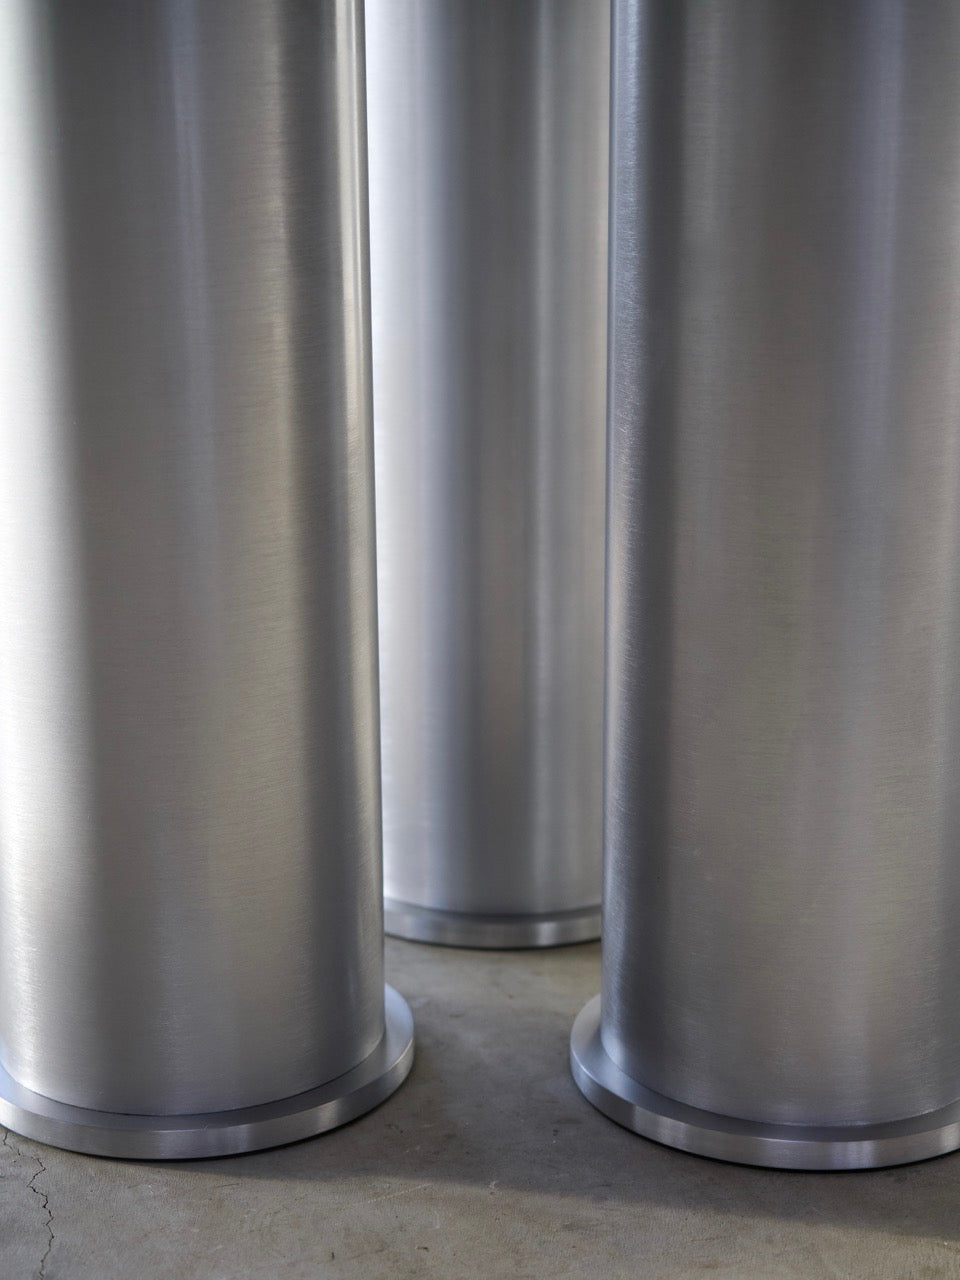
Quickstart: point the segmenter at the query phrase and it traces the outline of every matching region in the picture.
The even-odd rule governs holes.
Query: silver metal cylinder
[[[214,1155],[292,1140],[348,1120],[385,1097],[407,1074],[413,1049],[408,1008],[383,983],[362,7],[358,0],[6,0],[0,7],[0,279],[0,1039],[0,1121],[35,1139],[100,1154],[145,1157]]]
[[[479,946],[545,945],[597,936],[601,871],[602,621],[609,50],[609,6],[606,0],[367,0],[367,45],[386,915],[388,931],[421,940]]]
[[[960,7],[948,0],[870,2],[616,0],[614,37],[605,930],[602,1001],[589,1004],[573,1029],[573,1072],[588,1097],[617,1121],[674,1146],[737,1161],[818,1169],[881,1165],[922,1158],[960,1146],[960,577],[960,76]]]

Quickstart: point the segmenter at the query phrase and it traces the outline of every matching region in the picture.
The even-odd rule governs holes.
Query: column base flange
[[[845,1170],[875,1168],[908,1163],[943,1155],[960,1147],[960,1101],[934,1112],[892,1122],[842,1127],[821,1127],[762,1123],[716,1114],[677,1102],[645,1087],[621,1070],[607,1054],[600,1039],[600,996],[590,1000],[577,1017],[571,1035],[571,1069],[577,1086],[592,1104],[617,1123],[655,1141],[691,1153],[736,1163],[795,1170]]]
[[[60,1103],[23,1087],[0,1067],[0,1123],[20,1135],[56,1147],[99,1156],[148,1160],[205,1158],[231,1155],[286,1144],[332,1129],[354,1119],[384,1101],[404,1081],[413,1063],[413,1021],[407,1002],[392,988],[385,986],[385,1034],[376,1048],[364,1061],[350,1071],[314,1089],[289,1098],[237,1110],[186,1116],[162,1116],[115,1114]]]
[[[601,913],[599,905],[581,910],[544,915],[479,915],[426,908],[388,898],[384,902],[385,930],[389,935],[413,941],[466,948],[502,949],[549,947],[595,940],[600,936]]]

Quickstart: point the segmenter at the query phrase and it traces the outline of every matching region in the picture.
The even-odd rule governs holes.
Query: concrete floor
[[[656,1280],[703,1276],[716,1280],[837,1280],[841,1277],[908,1280],[960,1277],[960,1156],[870,1174],[783,1174],[724,1165],[670,1151],[623,1131],[594,1111],[578,1094],[567,1071],[567,1039],[572,1017],[599,985],[599,948],[592,945],[538,953],[461,952],[387,941],[388,976],[412,1003],[418,1024],[417,1062],[405,1087],[382,1107],[346,1128],[294,1146],[239,1158],[168,1165],[118,1162],[79,1157],[9,1135],[0,1151],[0,1279],[5,1280],[155,1280],[276,1280],[329,1277],[380,1280],[527,1277]]]

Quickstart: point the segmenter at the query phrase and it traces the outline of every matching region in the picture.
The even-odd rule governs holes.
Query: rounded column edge
[[[742,1164],[782,1169],[830,1171],[880,1168],[934,1158],[960,1148],[960,1099],[939,1110],[901,1120],[863,1125],[830,1127],[762,1123],[721,1115],[684,1104],[647,1088],[619,1068],[605,1051],[600,1037],[601,1009],[599,994],[586,1003],[574,1022],[570,1043],[570,1066],[575,1083],[589,1103],[618,1124],[656,1142],[692,1154]]]
[[[410,941],[472,949],[527,949],[553,947],[598,940],[601,932],[601,909],[599,904],[578,910],[539,915],[494,915],[465,913],[422,907],[390,898],[384,898],[384,928],[388,935]]]
[[[390,985],[385,986],[385,1033],[373,1052],[353,1069],[313,1089],[291,1097],[237,1110],[178,1116],[155,1116],[110,1113],[64,1104],[34,1092],[17,1083],[0,1065],[0,1123],[16,1134],[44,1144],[95,1156],[140,1160],[182,1160],[228,1156],[283,1145],[331,1130],[363,1115],[387,1099],[403,1083],[412,1068],[414,1053],[413,1017],[406,1001]]]

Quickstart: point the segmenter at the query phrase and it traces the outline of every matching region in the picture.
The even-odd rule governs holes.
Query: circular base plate
[[[363,1114],[387,1098],[407,1077],[413,1062],[413,1021],[407,1004],[392,987],[385,986],[385,1034],[374,1051],[354,1069],[317,1088],[289,1098],[249,1108],[190,1116],[158,1116],[115,1114],[62,1104],[21,1086],[0,1067],[0,1123],[19,1134],[46,1144],[92,1155],[137,1159],[185,1159],[231,1155],[289,1143],[337,1127]]]
[[[467,948],[498,949],[548,947],[594,940],[600,936],[601,915],[599,906],[549,915],[479,915],[425,908],[387,898],[384,903],[385,931],[392,936],[414,941]]]
[[[941,1155],[960,1147],[960,1101],[936,1112],[893,1122],[845,1127],[821,1127],[758,1123],[721,1115],[682,1104],[644,1087],[622,1071],[607,1054],[600,1040],[600,997],[596,996],[582,1009],[574,1024],[571,1039],[571,1068],[577,1086],[591,1103],[616,1122],[644,1136],[680,1150],[737,1163],[796,1170],[843,1170],[873,1168],[908,1163]]]

